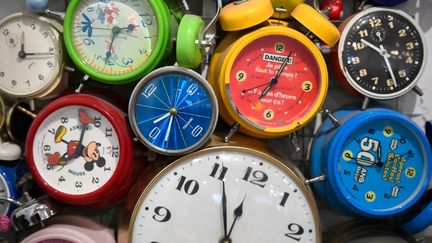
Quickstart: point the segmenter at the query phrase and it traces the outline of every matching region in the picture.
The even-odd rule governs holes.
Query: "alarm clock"
[[[64,63],[62,41],[60,34],[62,30],[61,26],[52,20],[26,13],[16,13],[5,18],[0,21],[0,50],[5,58],[0,59],[0,91],[5,94],[15,97],[26,98],[38,98],[49,97],[65,89],[67,85],[63,76],[63,67]]]
[[[50,242],[83,243],[95,243],[99,242],[116,243],[113,230],[87,217],[74,215],[59,215],[50,219],[49,226],[41,229],[29,235],[20,242],[25,243],[46,243]]]
[[[162,170],[147,186],[136,204],[129,226],[129,233],[128,242],[173,242],[177,241],[186,242],[230,242],[234,241],[249,242],[279,242],[284,241],[321,242],[321,235],[317,208],[312,195],[298,175],[279,160],[267,154],[254,149],[235,145],[224,145],[208,148],[189,154],[175,161]],[[209,220],[215,222],[209,224]]]
[[[26,141],[27,165],[35,181],[51,196],[66,203],[91,207],[104,207],[114,203],[124,197],[142,165],[146,162],[142,159],[136,156],[126,116],[121,110],[104,100],[91,95],[83,94],[70,94],[62,97],[51,102],[38,113],[29,130]]]
[[[167,66],[155,70],[143,78],[135,87],[132,93],[129,104],[129,121],[134,132],[143,143],[149,148],[159,153],[169,155],[180,155],[189,153],[201,147],[208,142],[216,126],[218,115],[218,106],[216,96],[208,82],[200,75],[194,71],[189,69],[176,66]]]
[[[341,36],[337,50],[332,53],[335,76],[346,86],[351,87],[364,96],[376,99],[392,99],[402,95],[414,88],[424,68],[426,60],[426,43],[422,30],[412,17],[400,10],[381,8],[369,8],[345,20],[340,26]]]
[[[324,175],[326,180],[314,184],[320,196],[331,206],[337,210],[349,215],[367,218],[381,218],[395,216],[406,210],[416,203],[423,194],[431,178],[431,149],[423,132],[414,122],[401,113],[381,107],[375,107],[362,111],[353,106],[343,108],[332,115],[342,124],[335,128],[330,119],[325,119],[317,132],[311,147],[310,155],[310,173],[313,178]]]
[[[240,131],[252,136],[264,138],[277,137],[283,136],[298,130],[312,120],[323,104],[328,89],[328,75],[325,61],[318,48],[303,34],[293,29],[278,25],[268,25],[251,31],[243,35],[236,33],[230,34],[220,42],[210,62],[208,79],[218,97],[221,117],[230,125],[240,124]]]
[[[13,161],[15,162],[2,163],[0,166],[0,215],[10,215],[15,207],[16,205],[9,200],[17,200],[21,195],[21,191],[17,188],[16,184],[23,174],[22,175],[23,167],[23,161]]]
[[[149,0],[141,0],[129,2],[122,1],[74,0],[68,5],[64,23],[64,32],[66,48],[73,62],[85,73],[94,79],[109,84],[120,84],[135,81],[155,68],[170,52],[173,37],[177,28],[177,23],[170,14],[170,11],[165,1]]]

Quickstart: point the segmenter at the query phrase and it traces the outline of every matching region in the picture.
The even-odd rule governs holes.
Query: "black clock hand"
[[[36,52],[32,53],[25,53],[27,57],[28,56],[32,55],[34,56],[49,55],[53,55],[56,53],[46,52]]]
[[[227,200],[225,188],[225,183],[223,179],[222,181],[222,208],[223,218],[224,234],[224,238],[227,237],[228,237],[227,232]]]
[[[21,38],[20,43],[21,41],[21,47],[19,52],[18,53],[18,57],[22,59],[23,59],[27,56],[26,55],[24,48],[24,35],[25,35],[24,31],[22,31]]]
[[[109,48],[107,52],[106,51],[105,65],[107,64],[108,60],[111,56],[112,54],[111,49],[112,49],[115,38],[116,37],[119,32],[120,34],[121,29],[117,26],[114,26],[112,29],[112,36]]]
[[[269,82],[262,84],[251,88],[245,89],[244,88],[241,92],[243,93],[241,94],[244,94],[249,91],[263,86],[270,84],[270,82]]]
[[[131,31],[135,28],[140,26],[138,25],[129,24],[127,27],[123,27],[118,29],[123,30],[127,29]],[[112,28],[96,27],[91,27],[92,29],[99,30],[107,30],[111,31],[114,29]],[[75,26],[79,28],[85,27],[83,26]]]
[[[382,156],[381,145],[379,141],[377,148],[377,154],[378,162],[376,163],[382,163],[381,158],[382,160]]]
[[[246,197],[246,195],[245,195],[241,203],[234,211],[234,215],[235,217],[233,222],[230,228],[229,232],[227,236],[229,238],[232,232],[234,226],[238,218],[242,216],[243,212],[243,204]]]
[[[361,162],[366,164],[370,164],[371,166],[375,165],[379,167],[382,167],[383,165],[383,163],[381,161],[375,162],[370,161],[361,159],[359,158],[357,158],[345,155],[345,157],[351,159],[351,160],[355,160],[357,162]]]
[[[270,90],[275,84],[277,84],[279,76],[282,74],[283,70],[287,64],[289,60],[292,53],[292,51],[291,50],[283,62],[281,66],[278,70],[275,77],[272,78],[264,90],[261,94],[258,99],[261,100]]]

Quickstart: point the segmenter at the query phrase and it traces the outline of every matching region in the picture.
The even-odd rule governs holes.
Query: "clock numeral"
[[[263,172],[258,170],[256,171],[252,171],[254,170],[250,167],[247,167],[246,172],[243,178],[242,179],[246,181],[248,181],[253,184],[259,186],[263,188],[265,187],[265,183],[268,179],[268,176]],[[253,179],[249,181],[249,178],[251,174],[254,179]]]
[[[38,79],[40,80],[44,80],[44,76],[42,75],[38,75]]]
[[[363,38],[367,36],[368,36],[368,32],[367,29],[366,29],[359,31],[359,35]]]
[[[66,179],[62,176],[60,176],[58,180],[60,182],[64,182],[65,180]]]
[[[344,175],[349,176],[351,175],[351,172],[347,170],[344,170],[343,174],[344,172]]]
[[[369,20],[369,24],[370,24],[372,28],[377,27],[382,25],[382,23],[381,19],[371,19]]]
[[[399,141],[401,144],[406,144],[406,137],[405,136],[401,136],[401,139],[400,137]]]
[[[94,7],[88,7],[87,10],[87,12],[93,12],[95,10]]]
[[[54,48],[53,47],[49,47],[49,52],[53,52],[54,50]]]
[[[44,38],[45,40],[48,36],[48,33],[47,32],[43,32],[42,35]]]
[[[398,73],[400,78],[403,78],[407,76],[406,70],[400,70]]]
[[[4,77],[5,75],[5,73],[4,72],[0,72],[0,77]]]
[[[4,29],[2,32],[4,36],[10,35],[9,34],[9,30],[8,29]]]
[[[95,41],[89,38],[85,38],[83,41],[84,44],[88,46],[96,44],[95,43]]]
[[[50,145],[44,145],[43,150],[46,152],[51,150],[51,149]]]
[[[296,237],[302,235],[304,232],[304,230],[302,226],[298,224],[294,223],[292,223],[288,225],[288,230],[291,232],[284,234],[285,236],[297,241],[300,241],[301,239],[301,237]]]
[[[405,29],[401,29],[398,31],[399,37],[403,37],[406,36],[406,30]]]
[[[154,139],[160,134],[161,130],[157,127],[155,127],[150,131],[149,136],[151,139]]]
[[[360,62],[360,58],[358,57],[353,57],[351,60],[353,64],[359,64]]]
[[[94,117],[94,120],[93,125],[97,128],[101,127],[101,117]]]
[[[279,204],[280,206],[285,207],[285,205],[290,194],[286,192],[284,192],[284,194],[280,203]]]
[[[144,92],[142,94],[147,98],[149,98],[157,89],[157,87],[152,83],[150,83],[144,90]]]
[[[194,95],[198,90],[199,86],[198,88],[198,84],[194,83],[188,87],[187,92],[190,96]]]
[[[36,28],[36,27],[35,23],[31,24],[30,26],[32,29],[33,30],[37,29]]]
[[[365,166],[372,166],[375,161],[375,157],[372,153],[368,152],[372,150],[377,152],[379,144],[379,141],[376,140],[372,138],[366,137],[364,137],[360,142],[360,146],[362,150],[362,151],[357,154],[357,162],[362,165]]]
[[[371,134],[375,134],[375,130],[371,128],[371,129],[368,130],[368,133]]]
[[[112,151],[111,156],[115,158],[118,158],[119,156],[119,147],[117,146],[113,147],[112,146]]]
[[[112,128],[108,128],[107,126],[105,133],[105,136],[108,137],[112,137],[113,133],[113,129]]]
[[[30,81],[28,79],[25,83],[29,86],[30,86]]]
[[[243,71],[238,71],[236,75],[238,81],[244,81],[245,77],[246,77],[246,73]]]
[[[154,209],[155,215],[152,216],[153,219],[159,222],[165,222],[169,221],[171,217],[171,213],[167,208],[160,206],[159,206]]]
[[[124,65],[129,65],[135,62],[134,61],[132,58],[122,58],[122,61]]]
[[[179,185],[175,188],[180,191],[184,188],[185,193],[189,195],[193,195],[197,193],[199,189],[199,183],[195,180],[187,180],[186,182],[186,178],[185,176],[181,176],[179,180]]]
[[[388,24],[391,30],[392,29],[394,28],[394,24],[393,21],[389,21],[391,22],[388,22]]]
[[[359,74],[362,78],[363,77],[367,75],[367,70],[366,69],[363,69],[359,70]]]
[[[54,135],[55,133],[55,129],[53,128],[54,129],[49,129],[48,132]]]
[[[15,80],[11,80],[11,82],[12,86],[16,86],[17,85],[17,81]]]
[[[210,174],[210,176],[216,178],[216,176],[217,172],[218,173],[220,166],[222,167],[221,168],[219,176],[217,178],[218,179],[222,181],[225,177],[226,174],[228,170],[228,168],[223,166],[222,164],[222,166],[218,163],[215,163],[212,168],[212,170]]]
[[[48,67],[51,68],[54,66],[52,62],[50,61],[48,61],[47,64]]]
[[[413,63],[413,59],[410,57],[408,57],[405,62],[408,64],[412,64]]]
[[[394,86],[394,80],[390,79],[387,79],[386,83],[388,87]]]
[[[284,46],[282,43],[277,43],[274,48],[276,52],[283,52],[285,47]]]
[[[99,179],[98,177],[92,177],[92,184],[98,184],[100,180]]]
[[[49,170],[53,170],[54,168],[54,166],[50,164],[46,164],[46,169]]]
[[[406,45],[407,50],[411,50],[414,49],[414,43],[412,42],[408,42]]]
[[[82,182],[76,181],[75,183],[75,187],[78,188],[82,188],[83,185]]]
[[[198,125],[192,130],[191,135],[194,137],[198,137],[204,129],[204,128],[199,125]]]
[[[352,46],[354,49],[355,50],[360,50],[365,48],[365,45],[363,43],[359,42],[360,43],[353,43]]]
[[[378,85],[379,77],[372,77],[371,80],[372,80],[374,85]]]
[[[142,48],[144,49],[139,49],[139,53],[142,55],[143,55],[147,53],[147,49],[146,49]]]
[[[68,118],[66,117],[61,117],[61,122],[62,124],[67,123],[68,123]]]

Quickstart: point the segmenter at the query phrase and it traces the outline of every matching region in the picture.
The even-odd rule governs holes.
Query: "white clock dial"
[[[233,242],[320,242],[320,233],[316,206],[309,192],[304,185],[293,172],[271,157],[246,149],[235,147],[220,147],[204,150],[184,157],[168,167],[153,180],[141,197],[134,211],[129,232],[131,242],[213,242],[226,242],[221,240],[224,236],[222,196],[223,180],[225,185],[227,220],[227,234]],[[243,209],[241,215],[236,218],[234,214],[239,214],[239,208]]]
[[[4,92],[18,96],[29,96],[38,93],[47,88],[59,73],[62,51],[58,35],[49,24],[33,16],[20,14],[16,14],[6,19],[0,23],[0,50],[3,58],[0,59],[0,89]]]
[[[104,115],[93,109],[83,106],[67,106],[57,110],[51,114],[42,122],[37,131],[33,143],[33,155],[37,171],[43,179],[52,187],[61,192],[74,195],[79,195],[92,192],[103,186],[112,176],[117,166],[120,153],[120,149],[118,136],[113,126]]]
[[[4,197],[6,198],[10,197],[10,192],[3,175],[0,175],[0,197]],[[0,215],[5,215],[8,213],[10,206],[10,205],[8,202],[0,200]]]

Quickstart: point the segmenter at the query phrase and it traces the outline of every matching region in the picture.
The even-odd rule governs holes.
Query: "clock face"
[[[315,113],[316,105],[323,103],[323,98],[319,99],[322,92],[320,67],[314,55],[303,43],[291,37],[279,35],[269,35],[257,39],[245,46],[236,57],[232,66],[226,86],[226,90],[232,107],[241,117],[245,121],[252,126],[260,130],[299,127],[305,123],[311,113]]]
[[[174,154],[183,154],[201,147],[210,137],[215,127],[218,114],[217,109],[217,102],[214,93],[209,85],[201,76],[187,69],[172,67],[168,67],[159,69],[145,77],[137,86],[134,91],[130,104],[130,115],[132,126],[135,132],[147,146],[161,153]]]
[[[361,13],[350,22],[343,31],[339,47],[339,61],[344,73],[351,85],[360,92],[368,96],[375,98],[393,98],[403,94],[410,90],[415,84],[423,68],[425,60],[425,55],[424,42],[420,28],[411,17],[400,11],[395,11],[379,9],[374,8]]]
[[[424,145],[420,143],[419,137],[410,129],[396,120],[388,119],[379,119],[365,123],[353,130],[346,140],[343,143],[340,155],[338,161],[338,180],[341,184],[342,190],[346,191],[351,199],[350,202],[360,208],[383,212],[398,209],[412,202],[414,197],[418,195],[423,187],[426,179],[428,169],[426,154],[424,149]]]
[[[158,37],[158,26],[154,10],[146,0],[128,1],[111,1],[89,0],[81,0],[77,6],[73,14],[72,23],[72,45],[78,55],[79,60],[88,68],[102,75],[114,77],[129,74],[142,67],[149,59],[155,47]]]
[[[112,176],[116,169],[121,150],[117,133],[108,119],[98,111],[84,106],[65,106],[48,115],[39,126],[33,141],[33,159],[37,172],[47,184],[56,190],[67,194],[80,195],[96,191],[106,183]]]
[[[59,68],[62,51],[61,46],[59,43],[58,34],[54,32],[52,27],[47,23],[38,19],[37,17],[18,14],[8,18],[0,24],[0,51],[4,58],[0,58],[0,89],[5,92],[14,95],[22,96],[34,94],[44,89],[57,77],[60,67]]]
[[[11,195],[4,176],[1,173],[0,175],[0,197],[9,198]],[[10,205],[8,202],[1,200],[0,201],[0,215],[7,215],[8,211],[9,211]]]
[[[309,193],[304,185],[293,172],[271,157],[248,149],[220,147],[200,151],[182,158],[165,169],[152,182],[146,189],[135,208],[130,227],[129,236],[130,242],[218,242],[224,235],[222,196],[223,192],[223,180],[226,194],[227,234],[232,240],[238,242],[320,242],[320,234],[317,211],[314,203]],[[239,207],[241,212],[237,219],[235,215],[239,215]]]

